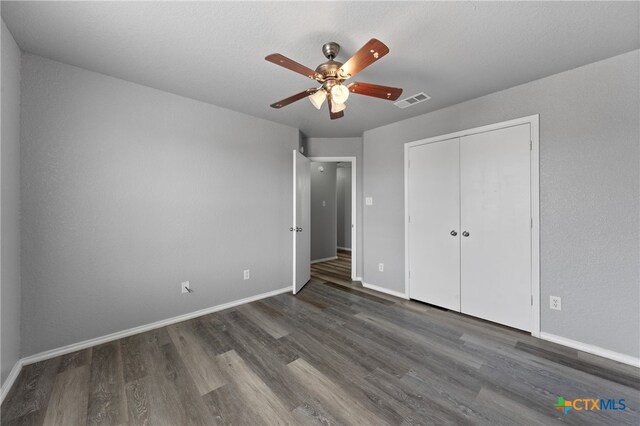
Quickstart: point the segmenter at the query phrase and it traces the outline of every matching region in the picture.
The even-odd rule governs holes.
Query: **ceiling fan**
[[[322,85],[318,88],[311,88],[272,104],[272,108],[279,109],[301,99],[308,97],[315,108],[320,109],[325,99],[327,100],[331,119],[336,119],[344,116],[345,103],[350,93],[352,93],[394,101],[398,99],[403,89],[360,82],[354,82],[345,87],[344,81],[353,77],[358,73],[387,54],[390,50],[385,44],[374,38],[368,42],[343,64],[334,60],[340,50],[339,44],[334,42],[325,43],[322,48],[323,53],[328,60],[317,67],[315,71],[280,54],[270,54],[265,59],[270,62],[296,72],[316,81]]]

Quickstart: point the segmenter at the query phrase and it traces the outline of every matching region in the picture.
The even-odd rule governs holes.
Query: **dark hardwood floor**
[[[160,425],[269,424],[503,424],[638,424],[640,377],[634,368],[533,338],[524,333],[443,310],[370,291],[349,280],[349,257],[343,252],[338,260],[314,265],[312,281],[297,295],[284,294],[34,364],[25,367],[2,406],[2,425],[151,424]],[[554,408],[558,395],[570,400],[577,398],[601,398],[626,399],[627,410],[569,411],[566,415]]]

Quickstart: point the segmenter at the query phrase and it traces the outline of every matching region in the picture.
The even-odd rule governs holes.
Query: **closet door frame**
[[[501,122],[415,141],[404,144],[404,198],[405,246],[405,294],[409,295],[409,195],[409,149],[416,146],[443,141],[449,139],[462,137],[525,124],[530,124],[531,140],[530,171],[531,217],[531,290],[532,298],[531,321],[531,336],[540,337],[540,251],[539,228],[540,223],[539,216],[539,114],[529,116]]]

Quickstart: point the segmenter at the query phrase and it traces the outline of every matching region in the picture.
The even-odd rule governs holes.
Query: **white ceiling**
[[[455,2],[336,2],[304,3],[282,2],[11,2],[2,1],[2,16],[22,50],[41,56],[299,128],[305,135],[316,137],[359,136],[363,131],[434,110],[626,52],[640,47],[640,2]],[[404,88],[403,97],[424,91],[433,99],[408,109],[398,109],[392,102],[354,95],[348,100],[344,118],[330,122],[327,110],[318,111],[305,99],[279,110],[270,109],[271,103],[313,86],[313,81],[263,60],[267,54],[278,52],[312,68],[325,60],[320,48],[325,41],[336,41],[343,46],[338,59],[344,61],[372,36],[389,45],[390,54],[359,74],[356,80]]]

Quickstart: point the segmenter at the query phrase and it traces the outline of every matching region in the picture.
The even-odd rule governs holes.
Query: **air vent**
[[[430,96],[429,96],[423,92],[419,93],[399,101],[398,101],[393,104],[402,109],[406,108],[410,106],[415,105],[430,99]]]

